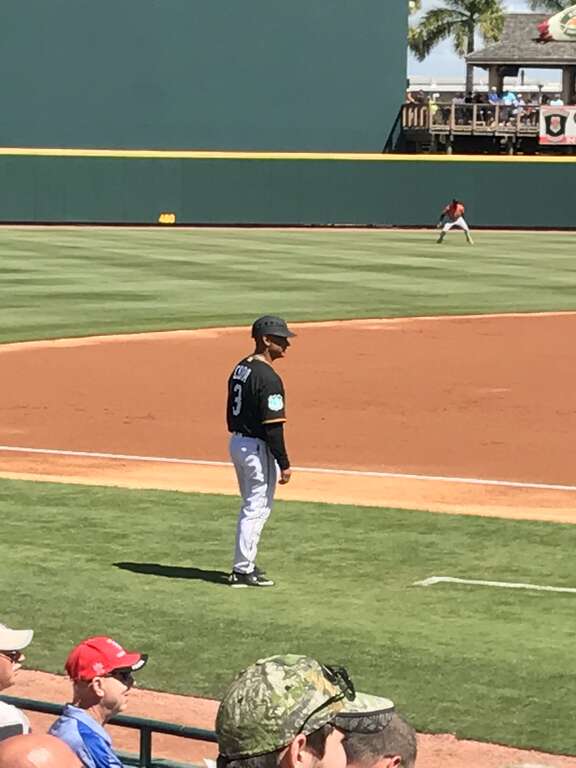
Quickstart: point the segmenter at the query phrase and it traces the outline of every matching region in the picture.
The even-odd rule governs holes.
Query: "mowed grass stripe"
[[[36,637],[28,655],[31,666],[59,673],[69,646],[88,634],[111,633],[130,646],[149,651],[152,659],[140,678],[145,687],[218,697],[235,671],[259,657],[278,652],[301,652],[348,665],[359,687],[391,696],[421,730],[454,732],[460,736],[576,754],[571,701],[575,598],[569,595],[444,585],[438,590],[413,587],[413,582],[433,574],[575,587],[573,561],[576,527],[317,504],[279,502],[265,531],[261,548],[261,563],[279,582],[272,590],[230,590],[224,583],[231,556],[237,501],[229,497],[1,481],[0,485],[2,618],[11,625],[36,627]]]
[[[576,308],[576,268],[572,235],[547,233],[477,233],[477,245],[468,248],[460,232],[450,235],[443,246],[436,245],[434,232],[213,230],[99,229],[10,229],[0,229],[0,342],[125,332],[249,324],[256,315],[273,311],[288,316],[292,321],[376,317],[524,311],[568,310]]]

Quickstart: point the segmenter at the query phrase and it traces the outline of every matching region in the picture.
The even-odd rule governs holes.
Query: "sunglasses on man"
[[[22,652],[19,650],[15,650],[11,651],[0,651],[0,655],[1,655],[7,658],[14,664],[18,663],[23,656]]]
[[[111,677],[118,680],[126,686],[128,687],[134,685],[134,678],[132,669],[128,668],[119,668],[112,671],[104,676]]]

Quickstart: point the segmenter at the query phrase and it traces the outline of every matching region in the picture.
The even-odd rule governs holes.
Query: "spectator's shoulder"
[[[29,733],[30,729],[29,721],[25,714],[15,707],[4,702],[0,702],[0,741],[11,736]]]

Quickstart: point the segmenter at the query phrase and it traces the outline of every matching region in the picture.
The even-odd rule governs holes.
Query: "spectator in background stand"
[[[560,94],[555,94],[554,98],[549,102],[550,106],[564,106],[564,102]]]
[[[433,93],[429,99],[428,106],[431,118],[431,123],[432,125],[436,124],[437,120],[436,115],[439,109],[439,105],[438,105],[437,101],[439,97],[439,93]]]
[[[29,645],[33,637],[33,630],[29,629],[23,630],[14,630],[0,623],[0,691],[9,687],[14,684],[16,676],[21,667],[25,657],[22,651]],[[30,730],[30,725],[26,716],[14,706],[0,701],[0,741],[18,735],[27,734]]]
[[[525,101],[521,93],[519,93],[516,98],[516,104],[512,111],[512,115],[515,120],[518,119],[522,122],[524,122],[526,117],[525,112]]]
[[[502,104],[502,98],[496,87],[492,86],[490,89],[488,96],[488,103],[490,106],[487,110],[489,117],[489,123],[493,126],[495,126],[497,121],[500,122],[499,106]]]
[[[517,97],[513,90],[508,90],[504,95],[502,101],[503,105],[504,105],[501,111],[501,122],[508,123],[512,117],[513,111],[517,104]]]
[[[501,98],[496,87],[492,86],[490,90],[488,98],[488,102],[493,105],[500,104],[501,102]]]
[[[465,104],[465,98],[463,93],[459,93],[453,97],[452,102],[454,106],[454,117],[456,124],[461,125],[463,122],[464,113],[465,109],[463,105]]]
[[[473,96],[473,102],[476,106],[476,118],[478,122],[487,123],[489,116],[489,110],[485,106],[487,102],[486,96],[482,93],[478,92]]]

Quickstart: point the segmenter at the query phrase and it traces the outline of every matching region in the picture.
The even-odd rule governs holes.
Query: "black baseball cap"
[[[296,334],[289,330],[285,320],[276,316],[267,315],[259,318],[252,324],[252,337],[255,338],[270,335],[288,338],[296,336]]]

